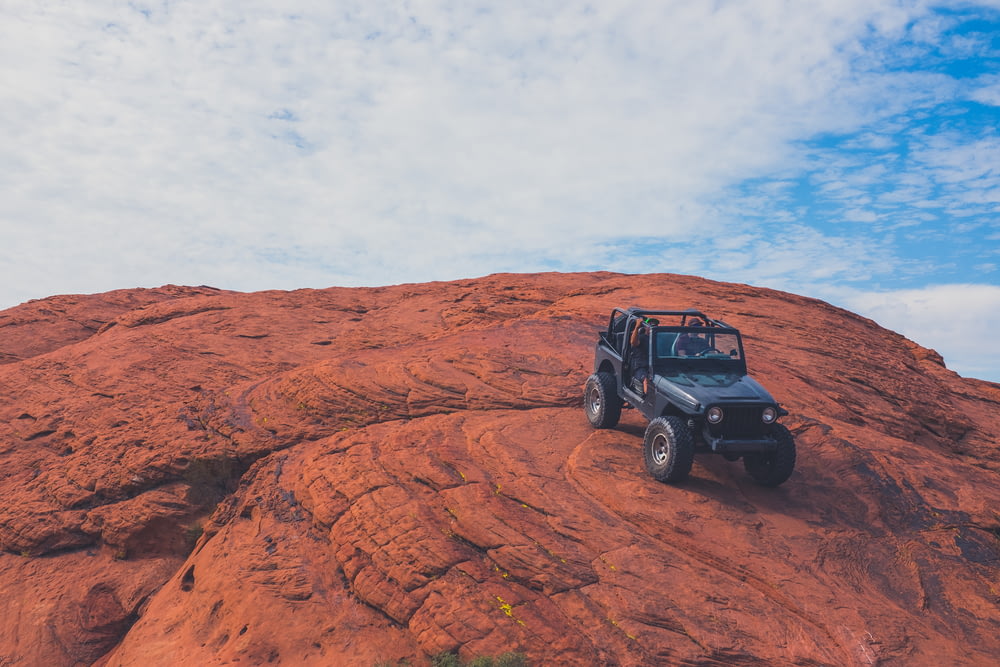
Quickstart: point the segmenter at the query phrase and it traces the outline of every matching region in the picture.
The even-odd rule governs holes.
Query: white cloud
[[[962,375],[1000,381],[1000,350],[997,346],[997,333],[1000,329],[1000,286],[980,284],[951,284],[918,289],[872,292],[830,289],[830,300],[872,319],[881,325],[904,335],[922,345],[936,350],[943,356],[948,367]]]
[[[978,78],[977,85],[969,94],[970,99],[986,105],[995,106],[1000,106],[1000,77],[993,75]]]
[[[6,234],[16,237],[20,259],[12,266],[25,279],[5,287],[0,302],[60,292],[167,282],[204,282],[245,289],[455,277],[506,267],[530,269],[600,254],[600,244],[619,238],[681,235],[720,187],[790,158],[788,142],[817,131],[853,127],[886,105],[906,105],[916,94],[911,84],[869,79],[850,64],[873,29],[894,35],[916,11],[857,2],[669,3],[521,4],[456,6],[435,2],[280,3],[108,2],[78,4],[22,3],[0,8],[0,61],[5,83],[0,105],[7,138],[1,150],[0,210]]]

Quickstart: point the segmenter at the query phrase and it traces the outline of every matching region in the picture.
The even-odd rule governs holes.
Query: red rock
[[[782,664],[986,665],[1000,652],[999,385],[959,377],[945,368],[939,356],[872,322],[818,301],[774,291],[671,275],[594,274],[497,275],[453,283],[243,294],[204,288],[171,287],[39,300],[0,313],[0,528],[0,664],[373,664],[406,660],[417,666],[439,651],[457,651],[463,658],[521,650],[537,665]],[[582,385],[591,368],[596,331],[618,305],[701,308],[744,330],[751,370],[793,414],[785,420],[798,437],[799,461],[794,476],[777,490],[755,486],[738,464],[699,456],[688,483],[657,484],[643,470],[640,446],[644,423],[630,410],[615,431],[593,431],[579,408]]]

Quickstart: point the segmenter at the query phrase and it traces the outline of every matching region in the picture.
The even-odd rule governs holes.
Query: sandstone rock
[[[475,280],[388,287],[241,294],[206,288],[161,288],[37,301],[0,313],[0,550],[1,664],[330,664],[425,663],[435,652],[455,651],[465,658],[519,649],[537,665],[871,665],[988,665],[1000,651],[1000,447],[1000,387],[948,372],[939,356],[867,320],[815,300],[767,290],[670,275],[594,274],[495,275]],[[800,451],[796,473],[778,490],[756,487],[737,463],[698,456],[689,482],[668,486],[652,481],[641,465],[642,419],[628,410],[617,430],[593,432],[580,410],[580,393],[592,362],[595,333],[613,306],[699,307],[743,329],[752,371],[788,409]]]

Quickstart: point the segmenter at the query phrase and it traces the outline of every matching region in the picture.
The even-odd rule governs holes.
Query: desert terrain
[[[961,377],[947,369],[940,356],[871,321],[814,299],[686,275],[499,274],[473,280],[380,287],[238,293],[203,287],[168,287],[42,298],[0,313],[0,665],[424,665],[439,652],[455,652],[464,660],[519,650],[535,665],[992,665],[1000,647],[1000,385]],[[641,448],[644,421],[631,409],[616,430],[592,430],[581,408],[582,387],[592,368],[594,343],[613,306],[699,308],[742,329],[750,370],[791,414],[782,420],[796,435],[799,462],[791,479],[776,490],[755,485],[738,462],[698,456],[689,480],[675,486],[658,483],[644,471]]]

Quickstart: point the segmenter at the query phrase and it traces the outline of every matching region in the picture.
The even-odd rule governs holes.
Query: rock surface
[[[499,275],[447,283],[246,294],[176,286],[32,301],[0,314],[0,665],[426,664],[430,655],[451,650],[466,658],[518,649],[537,665],[989,665],[1000,651],[1000,385],[959,377],[945,368],[939,356],[867,320],[818,301],[774,291],[674,275],[593,274]],[[778,490],[755,486],[738,463],[698,456],[690,481],[669,487],[644,472],[640,448],[644,422],[630,410],[616,430],[593,431],[579,408],[582,386],[591,369],[595,336],[613,306],[697,307],[742,329],[751,371],[785,406],[800,449],[796,473]]]

